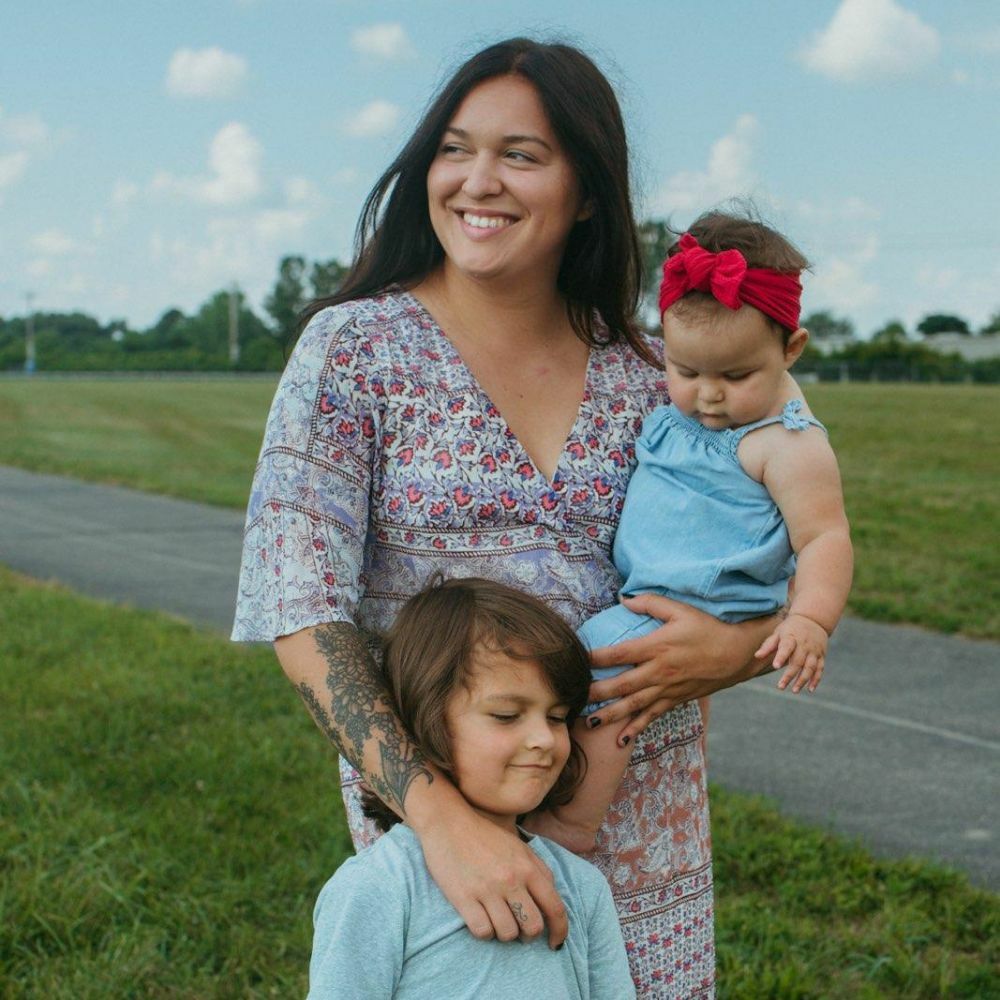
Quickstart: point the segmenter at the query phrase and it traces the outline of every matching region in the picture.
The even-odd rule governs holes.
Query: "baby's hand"
[[[775,669],[786,667],[777,687],[783,690],[792,682],[792,692],[799,693],[805,685],[811,693],[817,689],[823,672],[828,641],[828,634],[822,626],[802,615],[790,614],[765,641],[754,655],[759,659],[774,655],[772,664]]]

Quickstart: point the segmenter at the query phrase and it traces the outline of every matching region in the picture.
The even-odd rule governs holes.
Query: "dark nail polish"
[[[627,746],[631,741],[631,736],[624,736],[621,741],[622,746]]]
[[[557,951],[561,951],[564,946],[566,941],[562,941],[555,949]]]
[[[587,721],[588,727],[592,729],[596,728],[602,723],[600,717],[594,716],[590,716]]]

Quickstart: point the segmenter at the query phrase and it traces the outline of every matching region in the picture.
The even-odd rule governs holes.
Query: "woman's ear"
[[[809,338],[808,330],[800,327],[792,333],[784,349],[785,361],[785,365],[786,369],[790,368],[798,359],[802,353]]]
[[[594,212],[594,205],[592,199],[588,198],[584,200],[584,201],[574,221],[579,222],[585,221],[593,216]]]

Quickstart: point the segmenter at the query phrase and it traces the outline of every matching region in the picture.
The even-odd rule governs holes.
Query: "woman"
[[[485,575],[544,598],[574,625],[615,600],[619,581],[609,553],[634,456],[633,443],[645,414],[662,400],[666,386],[633,322],[641,264],[629,196],[627,148],[620,112],[611,87],[589,59],[571,47],[515,39],[487,48],[463,65],[431,105],[412,138],[369,195],[360,223],[358,257],[340,294],[316,304],[275,396],[251,498],[234,639],[273,639],[279,659],[316,721],[340,751],[348,818],[357,846],[371,839],[358,808],[358,775],[417,832],[432,877],[477,937],[548,934],[554,948],[566,937],[565,914],[550,877],[525,845],[480,817],[408,741],[372,677],[371,636],[385,632],[402,603],[438,569],[448,576]],[[599,663],[636,662],[638,668],[594,688],[595,699],[626,696],[600,713],[606,725],[635,715],[624,734],[644,733],[592,858],[612,883],[640,996],[710,993],[714,975],[709,834],[699,712],[692,700],[758,672],[750,657],[772,623],[731,626],[662,598],[644,597],[640,609],[667,620],[656,634],[594,658]]]

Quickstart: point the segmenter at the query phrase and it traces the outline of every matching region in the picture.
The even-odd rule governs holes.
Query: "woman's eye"
[[[528,154],[520,150],[508,150],[505,154],[507,158],[515,160],[517,162],[528,162],[532,163],[536,162],[535,158]]]
[[[440,155],[458,154],[464,151],[462,147],[454,143],[444,143],[440,148]]]

